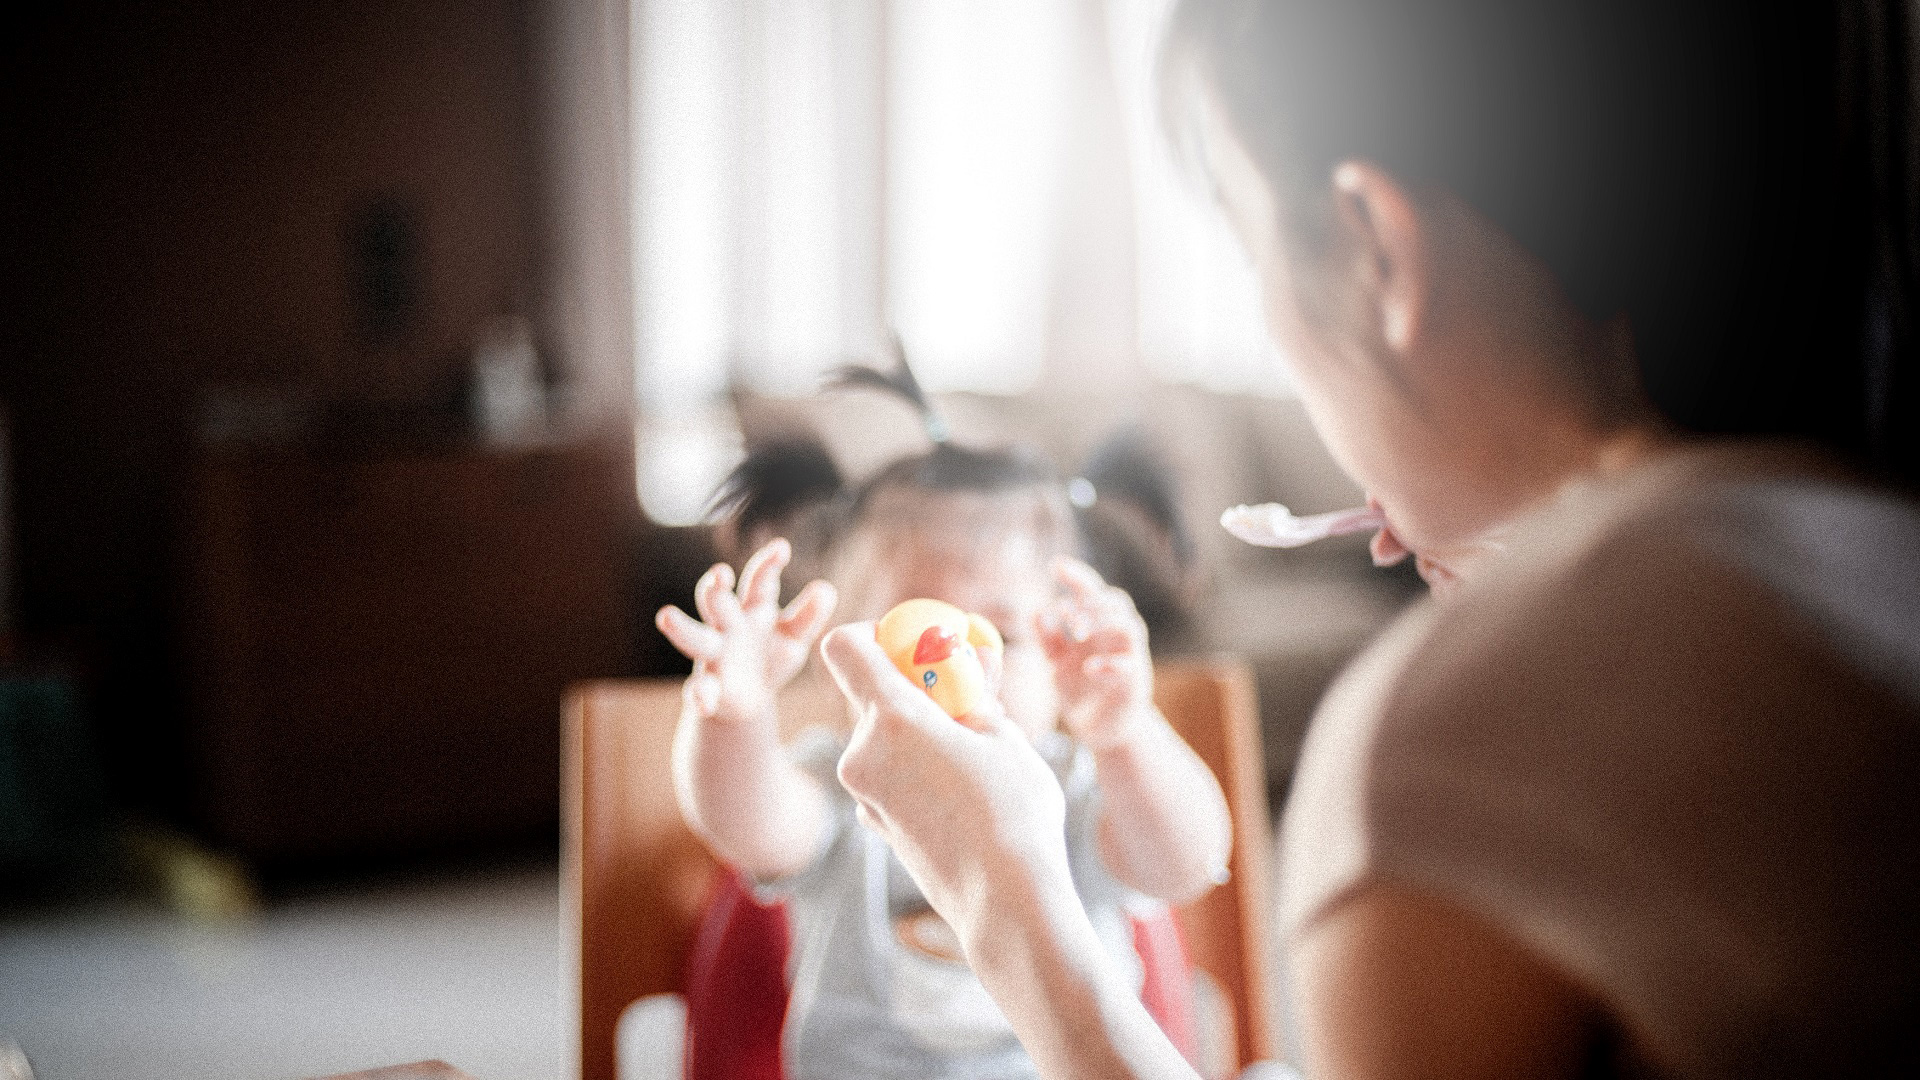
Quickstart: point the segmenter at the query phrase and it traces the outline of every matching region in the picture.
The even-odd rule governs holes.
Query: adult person
[[[1283,827],[1282,914],[1310,1072],[1327,1077],[1905,1075],[1920,1063],[1920,828],[1920,573],[1920,514],[1860,477],[1858,461],[1910,465],[1901,418],[1912,289],[1905,243],[1899,6],[1660,0],[1184,0],[1173,21],[1165,75],[1182,124],[1259,272],[1270,325],[1323,440],[1387,515],[1375,557],[1414,556],[1435,590],[1345,673],[1316,717]],[[829,634],[822,652],[862,718],[840,772],[945,918],[1047,1076],[1190,1076],[1110,970],[1074,901],[1059,840],[1060,796],[1044,766],[996,713],[954,726],[896,674],[858,624]]]

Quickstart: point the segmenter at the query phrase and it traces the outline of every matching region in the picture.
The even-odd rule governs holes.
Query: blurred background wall
[[[207,827],[268,854],[326,849],[312,830],[260,821],[264,800],[241,812],[220,801],[289,784],[305,791],[367,760],[370,748],[326,745],[340,727],[379,725],[414,769],[431,802],[487,786],[489,752],[536,759],[502,810],[463,831],[482,837],[551,827],[553,696],[566,676],[614,673],[625,660],[618,598],[596,599],[596,614],[557,620],[537,612],[617,585],[610,550],[568,584],[527,589],[528,561],[610,546],[632,492],[620,447],[592,424],[627,412],[623,395],[567,366],[583,345],[545,330],[547,252],[569,250],[547,225],[538,59],[554,38],[549,12],[523,0],[410,0],[406,3],[141,3],[83,0],[3,16],[4,343],[0,345],[0,391],[10,422],[15,660],[72,673],[116,806]],[[463,839],[451,822],[396,834],[394,844]],[[530,650],[546,653],[510,672],[535,684],[518,690],[489,664]],[[434,695],[485,719],[408,716]],[[575,388],[599,395],[596,421],[587,417]],[[273,730],[292,725],[310,733],[274,746]],[[533,734],[510,739],[493,728],[531,725]],[[373,779],[397,785],[408,770],[395,767]],[[467,769],[462,786],[434,778]]]
[[[1278,498],[1310,513],[1358,498],[1319,449],[1261,336],[1249,273],[1199,189],[1180,175],[1151,118],[1151,44],[1165,0],[759,2],[755,0],[429,0],[300,4],[73,0],[7,14],[1,27],[0,399],[8,424],[6,671],[70,695],[11,727],[70,751],[15,763],[38,789],[95,790],[98,819],[134,816],[184,827],[263,866],[398,855],[551,838],[556,812],[559,690],[576,677],[680,670],[646,620],[653,605],[682,598],[714,550],[699,511],[744,441],[797,423],[817,427],[853,474],[919,444],[913,423],[885,401],[811,393],[832,364],[873,357],[896,329],[965,440],[1038,442],[1071,473],[1117,434],[1138,440],[1171,468],[1195,554],[1186,592],[1201,618],[1179,647],[1247,654],[1260,670],[1278,795],[1298,730],[1327,676],[1410,592],[1407,578],[1372,573],[1357,541],[1291,554],[1240,549],[1212,525],[1225,504]]]

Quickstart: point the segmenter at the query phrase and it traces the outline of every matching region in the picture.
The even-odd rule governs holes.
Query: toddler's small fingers
[[[1133,678],[1146,670],[1146,661],[1131,653],[1108,653],[1089,657],[1082,665],[1082,672],[1091,679]]]
[[[781,573],[790,560],[792,552],[789,542],[782,538],[775,538],[754,554],[742,570],[739,594],[742,607],[750,609],[763,605],[772,605],[778,602]]]
[[[1134,634],[1127,628],[1112,626],[1093,629],[1081,643],[1086,650],[1098,655],[1107,655],[1131,652],[1135,646]]]
[[[1057,658],[1069,645],[1061,619],[1054,612],[1047,612],[1035,617],[1033,628],[1035,637],[1049,657]]]
[[[657,612],[655,623],[663,635],[683,654],[696,661],[718,658],[724,648],[724,637],[712,628],[694,619],[676,606],[668,605]]]
[[[708,569],[696,583],[694,594],[695,605],[701,619],[714,629],[724,632],[732,626],[726,619],[727,612],[720,607],[720,596],[725,595],[731,600],[732,569],[724,563],[717,563]]]
[[[708,620],[723,632],[730,629],[739,622],[743,615],[740,599],[736,591],[738,580],[731,566],[723,562],[714,568],[714,582],[711,599],[715,618]]]
[[[1102,591],[1107,588],[1107,584],[1098,572],[1085,562],[1078,559],[1062,558],[1055,563],[1056,578],[1071,596],[1084,602],[1091,602],[1097,599]]]
[[[1139,618],[1137,607],[1130,593],[1124,589],[1114,586],[1107,586],[1100,593],[1096,603],[1101,613],[1109,619],[1131,622]]]
[[[823,631],[837,605],[837,590],[825,580],[817,580],[808,584],[781,614],[777,624],[780,632],[794,639],[809,642]]]
[[[721,692],[720,680],[713,675],[702,672],[696,672],[687,679],[683,687],[683,700],[702,718],[710,717],[716,713],[719,707]]]

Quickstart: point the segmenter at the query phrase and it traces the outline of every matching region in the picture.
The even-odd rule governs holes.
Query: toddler
[[[657,615],[660,630],[694,662],[674,747],[674,781],[684,816],[718,856],[746,875],[762,898],[787,900],[794,941],[782,1052],[792,1078],[1029,1077],[1038,1075],[995,1004],[969,970],[954,937],[880,838],[862,826],[834,771],[850,725],[843,705],[822,712],[835,722],[783,747],[781,711],[802,708],[803,694],[786,693],[837,610],[853,619],[874,619],[905,598],[930,597],[988,617],[1006,638],[997,689],[1000,702],[1056,772],[1067,799],[1066,836],[1076,888],[1114,961],[1138,975],[1128,916],[1142,905],[1191,899],[1223,878],[1230,843],[1226,804],[1215,779],[1154,707],[1146,629],[1129,598],[1076,558],[1079,535],[1063,489],[1036,457],[1016,450],[972,450],[938,440],[930,451],[896,462],[856,489],[844,490],[818,445],[785,441],[756,451],[722,492],[733,536],[756,550],[737,577],[726,563],[711,568],[696,587],[699,620],[671,606]],[[782,531],[815,537],[824,574],[780,607],[781,577],[795,553]]]

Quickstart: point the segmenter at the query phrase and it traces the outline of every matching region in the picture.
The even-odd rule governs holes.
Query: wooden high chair
[[[697,923],[718,864],[684,822],[675,803],[669,756],[680,705],[679,680],[608,680],[579,684],[569,693],[563,712],[564,915],[577,972],[580,1080],[616,1080],[615,1030],[623,1010],[642,996],[679,991]],[[1156,698],[1166,717],[1217,775],[1228,798],[1234,833],[1230,883],[1175,911],[1193,964],[1216,983],[1230,1007],[1238,1067],[1279,1057],[1265,973],[1268,939],[1270,833],[1256,705],[1250,675],[1242,664],[1225,661],[1170,661],[1156,667]]]

